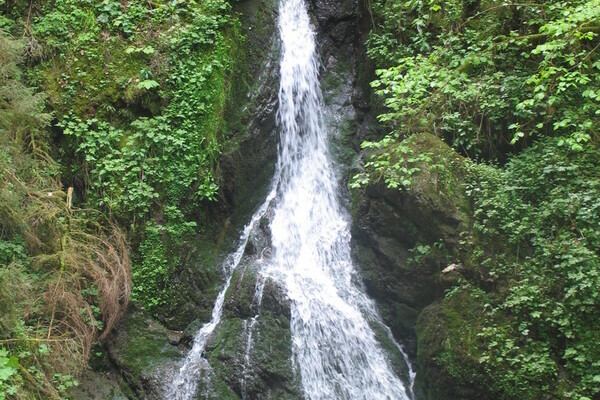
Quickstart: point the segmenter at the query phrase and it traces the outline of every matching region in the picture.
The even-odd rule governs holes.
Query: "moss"
[[[97,117],[109,119],[118,124],[122,119],[122,115],[113,112],[123,107],[146,109],[150,112],[159,112],[160,100],[136,88],[140,78],[140,71],[148,66],[149,58],[136,55],[127,54],[126,50],[131,44],[119,36],[111,36],[103,40],[91,41],[88,47],[79,49],[73,47],[68,50],[64,57],[54,58],[49,62],[38,66],[39,83],[48,95],[52,107],[59,116],[71,113],[83,118]]]
[[[233,273],[230,286],[226,294],[225,301],[225,310],[224,312],[226,316],[232,316],[242,318],[248,318],[252,316],[252,312],[251,307],[254,299],[256,280],[256,272],[249,268],[239,268]]]
[[[273,89],[277,86],[277,71],[275,67],[278,58],[275,38],[276,24],[277,2],[273,0],[255,0],[235,3],[234,11],[240,18],[240,34],[246,38],[239,48],[232,63],[231,90],[226,102],[223,114],[226,125],[227,136],[223,144],[218,175],[222,190],[221,194],[227,202],[232,212],[232,225],[239,226],[244,225],[255,208],[266,196],[274,171],[276,148],[274,129],[275,122],[274,93]]]
[[[299,379],[292,366],[292,346],[289,316],[289,311],[284,304],[271,304],[274,300],[271,295],[272,289],[268,284],[265,288],[263,306],[252,331],[252,348],[248,349],[249,327],[254,316],[249,307],[253,299],[257,274],[249,269],[239,269],[234,274],[230,288],[226,295],[225,311],[221,322],[207,345],[208,358],[214,372],[210,385],[213,390],[218,391],[220,386],[229,395],[241,396],[244,392],[249,398],[298,399],[302,397]],[[247,350],[252,361],[248,366],[246,363],[246,354]],[[243,389],[241,381],[245,375],[245,385]]]
[[[419,315],[417,326],[418,350],[418,374],[417,382],[419,389],[428,393],[427,400],[481,399],[493,399],[488,390],[490,377],[486,374],[479,362],[481,353],[479,340],[477,334],[482,323],[483,301],[481,293],[474,289],[466,289],[458,292],[449,298],[428,307]]]
[[[405,344],[409,346],[412,354],[416,348],[416,344],[414,342],[416,324],[419,312],[420,311],[403,303],[390,299],[389,303],[385,302],[380,302],[379,305],[380,312],[384,320],[390,322],[390,327],[396,337],[404,338]]]
[[[194,238],[177,243],[169,242],[166,253],[167,259],[166,285],[167,301],[152,308],[152,315],[168,328],[175,330],[184,330],[191,320],[203,322],[210,320],[215,299],[220,291],[223,283],[222,263],[224,254],[228,254],[231,250],[235,241],[234,233],[223,227],[221,233],[207,232]]]
[[[294,375],[291,363],[292,349],[292,345],[289,319],[282,315],[275,315],[269,312],[265,312],[260,318],[253,351],[255,355],[255,362],[259,367],[261,375],[268,381],[274,382],[282,380],[294,380]]]
[[[431,161],[426,163],[422,162],[416,163],[420,170],[413,178],[409,190],[414,193],[426,197],[434,207],[440,210],[456,210],[463,215],[469,212],[469,206],[464,190],[465,179],[467,175],[467,160],[450,147],[442,140],[431,134],[422,133],[410,136],[404,143],[408,145],[415,154],[431,154]]]
[[[215,371],[217,377],[228,377],[232,378],[240,375],[240,370],[241,366],[235,361],[243,359],[244,339],[242,334],[244,330],[244,321],[239,318],[224,319],[219,325],[217,332],[210,341],[210,345],[208,349],[210,351],[209,360]]]
[[[273,18],[276,11],[276,3],[272,0],[255,0],[236,3],[234,11],[242,21],[239,34],[245,38],[244,43],[240,45],[233,58],[231,80],[231,95],[227,97],[224,110],[225,119],[230,136],[224,145],[224,153],[229,154],[239,150],[239,146],[251,136],[252,130],[248,128],[257,107],[261,90],[261,86],[265,84],[264,79],[256,79],[263,73],[267,59],[271,56],[270,48],[270,41],[276,28],[276,19]]]
[[[396,344],[389,336],[384,326],[377,321],[371,321],[370,324],[375,336],[394,371],[397,375],[401,377],[407,387],[410,380],[408,367],[402,355],[398,349]]]
[[[206,348],[207,356],[209,362],[212,367],[212,371],[206,371],[209,375],[208,380],[200,379],[198,390],[199,398],[210,398],[218,400],[239,399],[238,395],[234,390],[241,374],[241,366],[238,361],[243,358],[243,334],[244,321],[238,318],[222,320],[215,330],[215,334],[210,338]]]
[[[137,391],[141,391],[145,381],[156,373],[157,369],[167,361],[179,357],[179,351],[168,343],[167,330],[162,326],[139,311],[134,310],[121,321],[119,329],[108,344],[111,357],[123,373],[126,380]]]

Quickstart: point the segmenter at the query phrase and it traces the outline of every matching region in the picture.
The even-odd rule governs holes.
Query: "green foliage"
[[[18,369],[18,361],[16,356],[9,357],[8,351],[0,346],[0,400],[3,400],[7,398],[6,396],[13,396],[17,394],[18,386],[13,381],[16,377]]]
[[[598,136],[594,127],[600,123],[600,56],[598,50],[600,42],[600,2],[584,0],[566,2],[544,1],[536,3],[511,3],[496,1],[467,1],[457,0],[446,2],[415,0],[408,1],[380,0],[373,2],[372,14],[382,28],[374,29],[368,42],[369,54],[379,67],[378,78],[371,84],[384,99],[388,111],[379,117],[402,135],[431,130],[448,139],[455,148],[472,155],[494,157],[501,156],[509,143],[516,144],[541,136],[558,135],[563,138],[561,143],[579,151]]]
[[[430,245],[417,242],[413,247],[408,250],[411,255],[406,261],[409,265],[415,265],[417,266],[422,264],[429,260],[442,260],[448,263],[451,259],[450,256],[443,241],[436,241]]]
[[[22,83],[19,65],[23,50],[22,42],[14,40],[0,31],[0,159],[0,311],[0,395],[14,398],[63,398],[69,388],[77,383],[72,377],[83,367],[92,342],[108,334],[128,301],[129,289],[128,248],[119,230],[99,214],[91,210],[72,209],[69,194],[63,192],[58,177],[58,167],[51,157],[47,129],[51,117],[45,111],[44,97]]]
[[[376,142],[366,141],[362,143],[361,148],[371,151],[364,166],[366,172],[355,175],[349,185],[352,188],[359,188],[365,186],[371,182],[383,181],[388,188],[396,189],[409,187],[411,184],[411,178],[421,170],[419,165],[433,161],[430,153],[415,153],[409,142],[396,142],[396,137],[392,135],[388,135],[381,140]]]
[[[167,206],[165,211],[167,220],[165,224],[150,223],[146,225],[143,240],[139,249],[140,259],[133,267],[133,300],[149,311],[154,313],[166,307],[172,309],[177,307],[177,285],[171,283],[175,268],[181,260],[176,254],[180,254],[186,239],[195,235],[196,222],[186,222],[178,208],[173,206]]]
[[[33,23],[33,37],[53,52],[54,57],[40,64],[30,77],[49,92],[52,106],[57,111],[58,125],[67,137],[64,158],[78,161],[63,171],[63,179],[84,182],[88,204],[104,208],[123,219],[138,221],[160,213],[165,204],[216,199],[218,187],[214,174],[224,123],[222,115],[228,90],[227,72],[233,59],[237,40],[237,22],[230,17],[230,7],[224,0],[154,3],[138,0],[125,3],[113,0],[87,1],[60,0],[44,7],[45,13]],[[71,25],[78,33],[72,34]]]
[[[453,288],[444,303],[450,343],[437,359],[451,375],[466,382],[485,382],[499,399],[533,399],[546,398],[591,399],[600,396],[599,332],[600,242],[600,186],[598,141],[600,76],[600,1],[513,3],[494,1],[381,0],[372,2],[373,31],[368,42],[368,53],[379,69],[372,85],[385,103],[386,112],[378,118],[394,131],[376,143],[365,143],[364,147],[376,150],[367,163],[367,172],[380,179],[395,174],[399,183],[385,181],[390,188],[402,187],[405,175],[410,186],[429,167],[418,162],[412,175],[407,155],[399,157],[397,149],[418,133],[432,131],[467,155],[505,160],[510,152],[516,153],[504,168],[470,164],[470,183],[466,189],[471,198],[474,219],[472,229],[463,235],[461,255],[476,279]],[[473,300],[482,308],[481,318],[471,319],[463,316]],[[422,257],[426,247],[412,249],[416,257]],[[476,359],[478,366],[462,368]],[[401,177],[394,172],[405,167]],[[485,287],[488,294],[476,288]]]
[[[152,224],[147,224],[145,230],[144,239],[139,250],[143,258],[139,265],[134,265],[133,274],[133,282],[134,286],[133,295],[133,300],[151,311],[158,306],[165,305],[169,300],[168,296],[169,292],[167,287],[169,266],[165,248],[162,238],[164,230],[164,226]]]
[[[487,270],[495,281],[496,289],[483,306],[486,311],[485,326],[477,333],[486,350],[479,360],[490,375],[495,377],[493,386],[501,398],[537,399],[549,393],[558,398],[596,398],[600,393],[600,354],[597,344],[600,340],[600,323],[598,317],[600,306],[600,236],[600,152],[592,145],[579,150],[559,145],[562,137],[541,141],[511,160],[504,170],[480,165],[473,170],[474,181],[467,189],[475,205],[473,235],[464,241],[465,253],[472,256],[470,263]]]
[[[217,200],[218,187],[215,171],[223,140],[224,124],[223,112],[229,88],[228,76],[239,40],[238,22],[230,16],[230,5],[224,0],[173,2],[136,0],[125,2],[112,0],[94,1],[59,0],[42,6],[42,15],[34,20],[31,40],[40,43],[45,50],[40,62],[29,74],[29,79],[45,89],[58,122],[56,126],[65,136],[61,146],[62,180],[75,186],[79,199],[89,206],[105,210],[131,228],[135,251],[133,270],[133,300],[156,315],[176,307],[177,284],[173,283],[185,244],[196,232],[195,224],[189,221],[198,203]]]
[[[180,262],[183,247],[198,231],[192,219],[197,217],[198,203],[216,200],[219,188],[216,171],[225,129],[223,113],[230,83],[229,76],[240,40],[238,21],[231,17],[231,7],[226,0],[179,1],[58,0],[51,2],[10,3],[4,9],[14,33],[24,37],[28,51],[26,78],[32,86],[40,87],[47,95],[47,103],[53,114],[53,138],[59,146],[53,150],[60,158],[60,169],[53,170],[63,184],[74,187],[74,204],[104,211],[130,228],[134,250],[134,299],[152,312],[174,306],[176,286],[172,281]],[[96,294],[87,286],[82,292],[90,307],[74,312],[98,329],[110,330],[105,321],[95,319],[107,311],[99,310],[95,301],[104,294],[105,289],[98,285]],[[0,256],[18,248],[14,235],[0,247]],[[45,116],[40,125],[48,123],[48,115],[30,111],[31,115]],[[71,221],[61,215],[64,225]],[[10,70],[19,71],[14,62]],[[5,156],[1,147],[0,158]]]

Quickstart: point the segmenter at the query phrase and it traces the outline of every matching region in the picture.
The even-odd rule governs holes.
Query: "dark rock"
[[[406,342],[411,356],[416,354],[415,318],[419,311],[443,295],[444,286],[440,282],[441,271],[447,266],[446,258],[453,258],[453,248],[458,244],[460,232],[469,225],[468,204],[463,188],[463,181],[465,174],[465,160],[434,135],[422,134],[412,138],[406,143],[416,154],[431,153],[432,162],[419,164],[420,172],[412,177],[412,184],[408,189],[398,190],[389,189],[382,184],[376,183],[360,190],[354,191],[352,200],[354,252],[369,294],[377,300],[382,315],[395,334]],[[429,245],[430,253],[417,262],[410,263],[406,261],[413,255],[408,251],[418,244]],[[443,243],[444,252],[437,248],[434,243]]]
[[[278,285],[271,279],[267,279],[263,290],[262,305],[262,309],[271,312],[273,315],[285,317],[288,321],[291,317],[290,312],[290,301],[286,294],[284,289]]]
[[[313,11],[319,24],[320,32],[326,31],[331,27],[334,29],[343,22],[356,19],[358,5],[356,0],[348,0],[344,1],[334,0],[310,0],[309,5]]]
[[[135,398],[154,399],[162,399],[163,383],[167,382],[170,371],[175,371],[174,362],[179,356],[179,351],[169,343],[167,329],[151,318],[144,315],[141,311],[133,309],[121,322],[109,340],[106,345],[109,357]]]
[[[118,375],[113,371],[102,372],[90,370],[86,370],[77,378],[78,386],[69,389],[68,394],[68,399],[81,400],[127,400],[128,398],[118,385]]]
[[[229,395],[254,399],[302,399],[302,392],[298,376],[294,371],[292,363],[292,348],[290,326],[290,304],[284,289],[268,278],[264,283],[262,302],[256,292],[258,275],[250,265],[238,269],[234,274],[230,288],[226,295],[226,309],[222,320],[207,345],[206,352],[214,371],[210,384],[213,388],[227,388]]]
[[[489,393],[487,388],[491,387],[488,376],[479,362],[478,352],[474,343],[477,337],[476,333],[470,331],[474,325],[473,321],[478,321],[483,313],[481,305],[466,290],[448,300],[434,303],[423,310],[420,315],[417,324],[418,346],[417,380],[415,384],[418,392],[425,394],[423,398],[434,400],[470,400],[474,399],[489,400],[496,398]]]
[[[230,286],[226,294],[224,306],[224,315],[226,318],[231,317],[246,319],[252,317],[255,311],[253,306],[254,300],[256,281],[256,273],[253,269],[242,266],[237,268],[232,277]]]
[[[238,229],[246,223],[254,210],[265,198],[274,172],[277,150],[276,113],[277,109],[279,77],[279,44],[277,32],[277,20],[278,4],[277,0],[250,0],[234,5],[234,10],[241,20],[241,28],[246,39],[235,66],[233,86],[225,111],[229,139],[225,144],[220,162],[221,174],[220,184],[222,189],[220,202],[225,204],[232,217],[232,224]]]

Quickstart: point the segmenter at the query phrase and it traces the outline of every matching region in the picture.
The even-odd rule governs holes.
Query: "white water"
[[[314,35],[303,0],[281,0],[279,26],[283,49],[279,103],[279,116],[281,139],[278,168],[281,172],[278,200],[271,226],[273,250],[273,259],[269,273],[283,283],[292,304],[291,328],[295,355],[300,369],[302,383],[307,399],[409,399],[403,384],[392,369],[369,324],[368,316],[375,322],[378,318],[372,303],[354,282],[355,273],[350,254],[350,229],[348,215],[340,205],[321,116],[321,98]]]
[[[409,400],[406,388],[393,370],[370,325],[381,323],[373,304],[357,284],[350,253],[350,223],[348,215],[340,205],[321,115],[321,92],[318,79],[318,60],[316,54],[314,35],[304,0],[280,0],[279,29],[283,52],[280,68],[281,75],[278,119],[280,131],[279,157],[272,191],[245,229],[238,249],[224,266],[227,280],[215,303],[211,320],[197,333],[193,346],[168,392],[168,399],[190,399],[196,397],[197,383],[208,363],[202,356],[207,341],[221,319],[225,294],[230,284],[232,273],[241,260],[250,232],[271,206],[275,209],[271,225],[273,255],[260,272],[277,281],[286,289],[291,302],[291,329],[295,362],[298,366],[305,395],[310,400],[332,399]],[[243,397],[246,398],[246,370],[251,365],[250,352],[253,342],[253,332],[260,310],[246,325],[247,344],[242,381]],[[265,281],[262,277],[257,301],[259,306]],[[414,375],[409,366],[411,395]],[[399,352],[406,358],[402,348],[398,346]],[[391,340],[391,332],[384,326]]]

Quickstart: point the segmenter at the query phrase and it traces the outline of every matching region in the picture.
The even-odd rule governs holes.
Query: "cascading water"
[[[281,141],[278,163],[280,178],[279,196],[271,226],[273,251],[273,259],[267,273],[282,282],[291,301],[292,312],[291,325],[294,350],[300,370],[303,388],[308,399],[410,399],[403,384],[391,368],[369,324],[368,317],[378,319],[372,303],[353,281],[354,269],[351,261],[349,218],[340,205],[320,112],[321,100],[314,35],[306,8],[303,0],[281,0],[279,26],[283,49],[279,103],[279,114]]]
[[[208,363],[202,356],[207,340],[220,322],[225,294],[231,279],[231,274],[240,261],[251,230],[271,207],[273,212],[271,223],[272,256],[262,267],[260,281],[263,286],[265,275],[285,288],[291,303],[291,330],[295,360],[298,367],[305,396],[309,399],[382,399],[407,400],[411,398],[413,374],[409,364],[410,386],[408,392],[400,379],[393,370],[372,329],[371,324],[382,324],[372,302],[357,284],[350,251],[350,218],[340,204],[321,116],[321,96],[314,36],[304,0],[280,0],[279,29],[283,52],[280,69],[279,113],[280,143],[277,170],[271,193],[245,230],[238,250],[224,266],[228,279],[216,302],[211,320],[197,333],[193,346],[168,392],[168,398],[189,399],[196,397],[197,383]],[[254,325],[259,313],[245,324],[248,340],[243,370],[248,366]],[[246,376],[242,376],[242,391],[245,391]],[[399,351],[406,357],[400,346]]]

